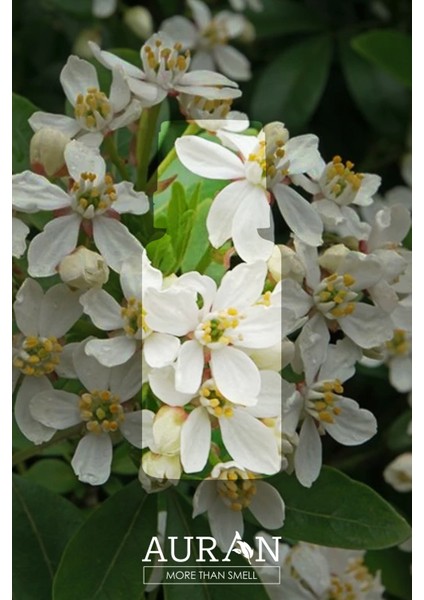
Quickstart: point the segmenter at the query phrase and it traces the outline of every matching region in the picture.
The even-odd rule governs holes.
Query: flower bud
[[[65,167],[64,151],[66,146],[70,141],[69,137],[60,131],[56,129],[48,127],[43,127],[35,133],[30,142],[30,161],[32,170],[38,174],[49,177],[58,176],[60,171]]]
[[[301,261],[294,250],[284,245],[275,245],[271,256],[268,262],[268,269],[276,282],[288,278],[296,280],[298,283],[302,283],[305,276],[305,269]]]
[[[153,33],[153,20],[151,14],[145,7],[138,6],[130,8],[125,12],[124,19],[125,24],[139,37],[143,40],[148,39]]]
[[[179,454],[180,448],[181,429],[187,415],[183,409],[179,407],[162,406],[154,418],[153,425],[154,450],[158,453],[170,456]]]
[[[331,273],[337,272],[341,263],[351,251],[343,244],[337,244],[327,249],[319,259],[319,263],[322,268],[325,269]]]
[[[89,45],[88,42],[92,41],[99,45],[100,45],[102,40],[100,32],[96,29],[85,29],[80,32],[75,41],[73,47],[73,53],[84,59],[92,60],[93,54]]]
[[[267,155],[270,148],[272,153],[275,147],[281,142],[286,143],[289,138],[289,132],[285,126],[282,122],[275,121],[268,124],[264,126],[263,130],[265,134],[267,149]]]
[[[250,43],[254,41],[256,37],[256,33],[254,25],[249,21],[247,19],[245,22],[244,28],[239,37],[240,41],[244,43]]]
[[[139,478],[144,487],[147,483],[146,476],[155,478],[164,482],[168,480],[178,481],[180,478],[182,470],[180,460],[178,455],[172,456],[166,456],[148,451],[143,456],[139,474]]]
[[[408,492],[412,490],[412,453],[404,453],[399,456],[390,463],[383,472],[384,479],[389,484],[398,492]]]
[[[109,275],[109,269],[103,257],[96,252],[91,251],[84,247],[79,247],[71,254],[65,257],[59,265],[59,274],[63,282],[73,288],[83,290],[87,290],[94,287],[100,287],[107,282]]]

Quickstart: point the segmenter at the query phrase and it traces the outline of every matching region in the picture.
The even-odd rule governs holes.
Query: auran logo
[[[170,560],[175,563],[185,563],[193,560],[197,563],[206,563],[231,562],[230,556],[232,552],[237,553],[247,559],[250,565],[251,560],[254,555],[254,551],[250,545],[244,541],[237,531],[224,558],[220,560],[215,556],[213,551],[218,547],[215,538],[208,536],[184,536],[185,546],[184,551],[179,548],[181,555],[177,556],[177,536],[169,536],[164,540],[167,548],[169,548]],[[279,564],[279,545],[281,540],[281,536],[272,536],[274,542],[273,547],[261,536],[256,536],[257,553],[255,559],[255,564],[258,563],[270,562],[275,564]],[[156,536],[152,538],[144,558],[142,559],[144,563],[167,563],[168,559],[166,557],[159,537]],[[197,544],[196,549],[196,558],[192,558],[193,543]],[[265,552],[268,556],[268,560],[264,559]]]

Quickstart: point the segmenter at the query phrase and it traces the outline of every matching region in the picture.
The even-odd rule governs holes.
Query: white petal
[[[80,481],[93,485],[100,485],[106,482],[109,478],[112,459],[112,443],[108,434],[88,434],[81,439],[78,445],[71,463],[75,473]]]
[[[175,147],[179,159],[186,168],[196,174],[209,179],[233,179],[244,178],[244,166],[241,160],[231,151],[215,143],[196,136],[185,136],[176,140]]]
[[[87,343],[80,343],[75,350],[73,356],[73,361],[77,375],[82,384],[88,391],[97,390],[107,390],[109,382],[110,369],[100,364],[97,360],[86,353]]]
[[[202,407],[197,407],[190,413],[183,426],[181,432],[181,462],[186,473],[193,473],[201,471],[205,466],[207,462],[210,449],[211,439],[211,425],[208,413],[206,409]]]
[[[80,342],[75,342],[73,343],[69,343],[64,346],[60,355],[60,363],[56,367],[55,371],[59,377],[71,379],[76,379],[77,377],[73,361],[73,355],[77,348]]]
[[[93,8],[92,6],[93,15],[98,18],[107,18],[111,16],[115,12],[117,5],[117,0],[93,0]]]
[[[143,256],[138,253],[127,259],[122,265],[120,276],[120,284],[126,299],[133,297],[139,300],[142,300],[142,280],[147,278],[143,276]],[[146,285],[146,281],[143,281],[143,285]]]
[[[204,512],[209,510],[214,503],[217,497],[217,489],[216,482],[211,480],[203,480],[198,486],[194,494],[193,499],[193,518]]]
[[[282,306],[290,310],[299,318],[307,314],[313,305],[313,301],[310,295],[305,292],[298,282],[292,279],[288,278],[281,281]]]
[[[29,227],[18,218],[16,217],[12,217],[12,256],[19,258],[25,253],[26,249],[26,239],[30,231]]]
[[[344,382],[355,374],[355,363],[359,361],[362,357],[362,353],[354,343],[347,338],[345,338],[327,346],[327,356],[319,371],[318,380],[333,380],[337,378],[342,382]]]
[[[325,557],[321,552],[319,547],[309,546],[305,544],[299,544],[291,555],[291,560],[293,567],[304,581],[305,581],[318,597],[325,597],[329,589],[331,589],[330,567]]]
[[[258,396],[256,405],[248,407],[247,410],[252,416],[260,418],[271,418],[281,416],[282,408],[282,387],[284,382],[278,372],[267,370],[260,371],[261,381],[261,388]]]
[[[233,220],[232,229],[232,235],[234,246],[237,252],[242,259],[247,262],[253,262],[259,260],[268,260],[272,253],[274,246],[272,229],[271,210],[267,200],[266,192],[259,186],[255,186],[251,185],[242,203],[237,211]],[[260,234],[259,230],[263,230]]]
[[[325,361],[327,354],[328,346],[330,338],[325,321],[320,315],[316,315],[306,323],[296,341],[296,346],[298,347],[302,360],[306,381],[308,384],[312,382],[321,365]]]
[[[168,334],[158,333],[153,333],[143,342],[143,350],[145,359],[148,365],[153,368],[160,368],[172,363],[177,357],[180,346],[180,340],[176,337]]]
[[[378,282],[382,275],[382,267],[379,260],[375,257],[357,252],[350,252],[342,261],[338,269],[338,273],[342,274],[347,273],[353,276],[355,280],[352,289],[360,291],[364,290]]]
[[[349,446],[353,446],[361,444],[367,441],[377,433],[377,423],[375,417],[370,411],[360,408],[357,402],[349,398],[342,397],[336,405],[342,411],[335,418],[334,424],[325,424],[324,428],[335,440],[344,445]]]
[[[167,97],[167,91],[163,89],[155,83],[148,82],[138,79],[128,78],[128,84],[135,97],[142,103],[143,107],[148,107],[162,102]]]
[[[196,70],[184,74],[179,81],[182,86],[176,86],[176,89],[180,88],[184,86],[190,87],[203,86],[217,86],[219,87],[226,86],[238,88],[238,85],[223,75],[219,73],[201,70]],[[242,94],[237,90],[228,90],[224,89],[222,90],[216,90],[224,92],[224,98],[232,98],[232,95],[226,96],[225,93],[237,92],[237,96]],[[210,92],[215,91],[211,87]],[[184,91],[184,89],[180,89],[179,91]],[[207,90],[200,90],[202,91],[207,92]]]
[[[196,42],[198,37],[198,33],[196,28],[190,20],[182,16],[178,15],[167,19],[161,24],[161,29],[176,41],[181,43],[183,47],[191,49]]]
[[[44,210],[49,211],[64,208],[70,205],[70,196],[58,186],[50,183],[48,179],[40,175],[27,171],[12,176],[12,204],[14,209],[26,212],[35,212],[38,210]]]
[[[236,330],[236,338],[234,345],[244,348],[267,348],[277,343],[289,332],[285,328],[291,329],[291,323],[295,320],[285,319],[283,324],[281,317],[281,310],[278,306],[272,307],[265,307],[260,305],[252,307],[245,312],[245,318],[241,320],[239,325]]]
[[[269,428],[242,408],[233,408],[233,417],[225,417],[219,418],[219,422],[223,441],[226,448],[229,453],[234,460],[245,468],[258,473],[270,475],[278,472],[281,467],[281,462],[274,432]]]
[[[234,539],[236,532],[243,536],[244,528],[242,512],[240,511],[234,511],[223,503],[223,502],[219,496],[208,510],[208,517],[212,535],[215,539],[219,548],[224,552],[228,551]]]
[[[245,180],[233,181],[216,195],[209,211],[206,221],[209,239],[212,245],[216,248],[221,246],[232,236],[232,226],[235,215],[242,204],[245,196],[251,187],[250,183]]]
[[[146,311],[146,322],[149,327],[155,331],[180,336],[185,335],[195,329],[198,323],[197,317],[198,311],[195,295],[191,289],[184,290],[177,287],[171,287],[162,291],[158,291],[152,288],[145,290],[143,301],[143,307]]]
[[[99,88],[99,86],[96,69],[92,64],[85,60],[78,58],[77,56],[71,55],[61,72],[60,76],[60,80],[66,96],[73,107],[79,94],[87,95],[88,88]]]
[[[19,289],[16,295],[16,299],[13,305],[17,325],[20,331],[26,336],[32,335],[37,336],[39,332],[38,327],[39,317],[44,296],[43,291],[39,283],[32,279],[27,278]]]
[[[183,343],[180,350],[176,364],[175,386],[178,391],[188,394],[195,394],[200,387],[204,364],[203,348],[194,340],[190,340]]]
[[[210,23],[212,19],[212,15],[208,6],[204,2],[197,0],[187,0],[187,3],[191,10],[193,18],[195,22],[199,29],[203,29],[207,27]]]
[[[111,53],[106,51],[102,51],[96,43],[89,41],[88,44],[94,56],[101,64],[107,68],[112,69],[115,67],[120,67],[124,72],[124,73],[130,77],[141,78],[142,80],[145,76],[142,70],[128,62]]]
[[[404,393],[410,391],[412,387],[412,364],[411,357],[407,356],[400,356],[392,359],[389,364],[389,379],[392,386],[398,391]]]
[[[128,230],[124,225],[115,219],[100,216],[93,219],[93,235],[96,246],[110,267],[115,271],[119,272],[123,263],[128,256],[142,252],[142,247],[140,243]]]
[[[78,404],[79,400],[79,396],[62,390],[56,390],[52,389],[41,392],[35,395],[30,401],[30,411],[33,417],[45,426],[57,429],[64,429],[74,426],[81,422],[81,417]]]
[[[118,395],[121,402],[124,402],[136,395],[140,390],[142,386],[142,363],[141,352],[136,352],[128,361],[123,364],[115,366],[110,369],[109,389],[114,394]]]
[[[64,257],[71,253],[76,247],[81,220],[80,215],[73,214],[55,218],[46,225],[43,232],[37,235],[30,244],[28,251],[28,271],[32,276],[39,277],[44,277],[56,274],[56,267]]]
[[[85,293],[80,298],[80,302],[84,309],[84,312],[89,315],[95,326],[103,330],[108,331],[122,328],[123,323],[121,315],[121,308],[117,301],[107,292],[101,289],[92,289]]]
[[[212,310],[220,310],[232,307],[241,310],[251,306],[259,300],[261,296],[267,272],[267,264],[263,261],[259,261],[249,264],[241,264],[226,273],[223,278],[217,292],[212,306]]]
[[[318,151],[318,146],[319,140],[317,136],[312,134],[303,135],[297,136],[288,140],[284,148],[286,153],[284,157],[281,161],[283,164],[287,159],[289,162],[289,174],[299,174],[312,171],[319,165],[320,165],[322,160]]]
[[[143,424],[145,420],[145,416],[143,413],[144,411],[139,410],[134,412],[128,413],[125,414],[125,420],[120,425],[120,430],[123,436],[134,446],[140,449],[145,448],[145,441],[143,433]]]
[[[339,322],[340,327],[347,336],[362,348],[371,348],[391,339],[392,335],[390,320],[386,314],[376,307],[362,303],[357,303],[354,311],[351,315],[341,318]]]
[[[150,386],[154,394],[163,402],[171,406],[183,406],[189,402],[193,398],[193,394],[188,394],[177,391],[175,383],[175,369],[171,365],[160,369],[153,369],[149,374],[149,380]]]
[[[109,99],[115,113],[123,110],[129,103],[131,98],[131,93],[126,80],[124,76],[123,71],[118,67],[114,67],[112,74],[112,83],[111,85]]]
[[[258,492],[253,496],[249,506],[249,509],[262,526],[268,529],[275,529],[283,526],[285,515],[285,505],[278,491],[270,484],[263,481],[256,481],[255,484]]]
[[[117,336],[107,339],[95,339],[91,340],[87,343],[86,350],[87,355],[94,357],[100,363],[106,367],[111,367],[125,363],[133,356],[136,350],[136,340],[129,338],[124,335]]]
[[[108,126],[111,131],[115,131],[118,129],[131,125],[134,121],[138,120],[141,114],[143,107],[143,103],[137,99],[133,98],[122,112],[118,116],[114,116],[112,120]]]
[[[24,435],[35,444],[40,444],[51,439],[56,432],[56,429],[44,426],[32,417],[29,406],[30,401],[37,393],[52,389],[52,386],[47,377],[24,377],[23,381],[19,389],[16,399],[14,410],[14,414],[16,422],[19,428]]]
[[[312,246],[319,246],[322,242],[322,236],[323,226],[320,218],[309,202],[302,197],[298,192],[286,185],[278,184],[273,187],[273,191],[280,211],[289,228],[294,232],[297,237],[305,243]]]
[[[259,394],[261,381],[258,369],[252,360],[243,352],[233,347],[225,347],[218,350],[212,350],[210,363],[213,376],[222,395],[232,402],[243,405],[246,398],[253,398]]]
[[[242,53],[232,46],[226,45],[217,45],[214,49],[214,56],[219,68],[219,70],[229,77],[237,81],[248,81],[251,77],[250,62]]]
[[[297,478],[302,485],[306,487],[311,487],[312,483],[318,478],[321,469],[322,461],[322,446],[320,436],[314,421],[312,417],[306,416],[300,432],[298,445],[295,452],[294,463]]]
[[[32,114],[28,121],[31,128],[36,132],[45,127],[56,129],[62,132],[70,138],[72,138],[79,132],[81,128],[78,122],[73,118],[63,115],[62,115],[38,111]]]
[[[200,70],[215,71],[215,62],[212,54],[210,49],[198,49],[190,62],[190,70]]]
[[[39,335],[48,337],[53,336],[57,338],[62,337],[80,317],[83,311],[79,299],[80,293],[72,291],[64,284],[59,284],[49,289],[44,296],[41,307],[39,322]]]
[[[66,163],[70,174],[74,180],[79,181],[81,174],[85,172],[94,173],[97,177],[97,182],[101,183],[103,182],[106,170],[106,165],[97,148],[92,148],[81,142],[73,139],[66,147],[64,153]]]
[[[117,199],[113,204],[113,210],[121,214],[127,213],[139,215],[146,213],[149,209],[149,202],[145,193],[135,191],[132,183],[127,181],[118,183],[115,187],[117,194]]]
[[[153,432],[152,425],[153,427],[153,422],[155,415],[152,411],[144,409],[140,412],[142,412],[142,448],[150,447],[154,443]]]

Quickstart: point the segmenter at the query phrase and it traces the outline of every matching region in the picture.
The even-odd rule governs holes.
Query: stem
[[[124,160],[120,157],[117,150],[116,141],[114,135],[110,134],[104,138],[104,146],[112,162],[116,167],[123,180],[130,180],[130,176]]]
[[[12,457],[12,466],[15,466],[41,453],[46,448],[65,440],[69,437],[73,437],[81,433],[81,424],[77,425],[56,433],[49,441],[48,441],[36,446],[32,446],[16,452]]]
[[[148,108],[144,108],[140,117],[139,125],[137,133],[136,151],[137,163],[137,179],[135,189],[139,191],[145,191],[147,184],[148,169],[150,156],[153,145],[157,122],[161,105],[160,103]]]
[[[177,156],[174,145],[172,148],[161,162],[157,168],[148,181],[146,189],[151,193],[155,192],[156,186],[156,182],[162,177],[165,172],[175,159]],[[199,130],[200,132],[200,127],[196,123],[192,122],[187,127],[182,134],[181,137],[188,135],[195,135]]]

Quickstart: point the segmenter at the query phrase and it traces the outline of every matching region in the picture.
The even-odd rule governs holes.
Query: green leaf
[[[340,46],[341,65],[347,85],[354,101],[365,118],[375,130],[382,134],[398,139],[403,143],[410,119],[411,104],[409,91],[389,74],[386,73],[354,52],[347,41],[342,40]]]
[[[290,0],[264,0],[264,9],[258,13],[250,13],[252,19],[255,27],[256,39],[262,39],[302,32],[315,32],[323,30],[327,25],[319,13],[314,11],[312,7]]]
[[[53,578],[62,553],[68,541],[74,532],[84,519],[82,514],[69,502],[63,498],[30,481],[14,474],[13,479],[13,496],[12,500],[13,516],[13,597],[19,600],[45,600],[51,597],[51,590]]]
[[[177,261],[173,247],[171,238],[168,233],[161,237],[148,243],[146,249],[148,255],[154,267],[160,269],[165,276],[174,272],[177,265]]]
[[[28,119],[38,108],[25,98],[16,94],[12,94],[12,170],[14,174],[30,168],[29,155],[29,146],[33,133],[31,128],[28,123]]]
[[[193,221],[194,214],[194,210],[188,210],[185,191],[181,183],[175,182],[172,186],[172,191],[167,213],[167,232],[171,239],[176,259],[177,266],[179,266],[184,255]]]
[[[81,17],[88,17],[92,15],[92,1],[88,0],[50,0],[50,4],[54,7],[58,9],[76,16]]]
[[[164,553],[168,561],[167,566],[181,568],[181,563],[176,563],[172,560],[168,543],[168,538],[176,535],[175,546],[175,553],[177,557],[186,555],[186,543],[183,536],[210,536],[209,528],[206,519],[202,516],[192,519],[192,509],[188,501],[174,490],[169,490],[166,495],[167,499],[166,539]],[[270,600],[261,584],[244,585],[242,595],[238,585],[228,585],[224,583],[216,585],[200,582],[191,584],[168,584],[163,586],[165,600],[209,600],[240,600],[241,596],[245,600]],[[231,563],[223,563],[232,566],[242,566],[247,570],[251,569],[243,558],[236,554],[231,554]],[[189,564],[193,565],[198,555],[196,542],[191,540],[191,559]],[[225,555],[216,549],[212,552],[220,562]],[[215,568],[219,571],[219,565]]]
[[[332,42],[330,36],[318,36],[303,41],[292,46],[276,57],[263,71],[258,80],[251,104],[251,118],[266,122],[278,120],[288,123],[290,128],[298,129],[305,125],[316,109],[325,87],[328,77],[332,54]]]
[[[402,551],[397,548],[391,548],[386,550],[366,552],[365,562],[372,572],[380,571],[382,582],[387,592],[402,600],[411,600],[412,596],[411,561],[411,553]]]
[[[114,495],[90,515],[66,548],[54,581],[54,600],[128,600],[140,600],[144,588],[142,576],[141,557],[146,550],[152,536],[156,535],[156,497],[147,495],[136,480]]]
[[[390,449],[395,452],[403,452],[410,449],[412,444],[412,438],[410,433],[407,432],[412,419],[412,410],[408,410],[395,420],[386,433],[387,444]]]
[[[286,504],[286,518],[284,526],[277,533],[290,539],[299,540],[327,546],[356,549],[381,549],[401,543],[409,537],[411,532],[408,523],[381,497],[369,487],[348,477],[338,470],[328,467],[323,467],[319,478],[309,489],[302,486],[293,475],[281,474],[269,480],[279,491]]]
[[[79,483],[70,465],[59,459],[43,459],[35,463],[26,471],[24,477],[58,494],[65,494],[73,490]]]
[[[412,87],[412,41],[411,36],[402,32],[388,29],[384,30],[378,30],[368,31],[359,35],[352,39],[351,44],[354,49],[362,56],[380,68],[391,74],[402,83],[408,87]]]
[[[198,205],[190,234],[182,261],[181,266],[182,272],[186,272],[196,270],[196,268],[208,252],[210,247],[206,225],[206,220],[212,201],[211,199],[205,199]]]

